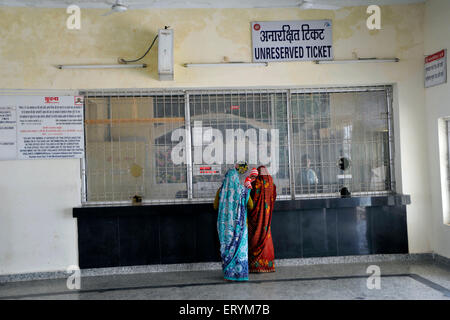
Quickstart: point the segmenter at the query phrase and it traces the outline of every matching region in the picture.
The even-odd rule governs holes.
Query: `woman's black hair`
[[[304,154],[301,159],[302,165],[305,166],[307,165],[308,158],[310,160],[312,159],[306,154]]]

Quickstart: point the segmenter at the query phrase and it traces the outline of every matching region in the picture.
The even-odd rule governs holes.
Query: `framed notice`
[[[332,24],[331,20],[310,20],[306,21],[259,21],[251,23],[252,38],[253,62],[272,62],[295,61],[328,60],[333,60],[332,33]]]
[[[438,52],[428,56],[425,59],[425,73],[424,71],[425,79],[425,88],[427,88],[442,84],[447,82],[447,50],[445,49]]]
[[[49,159],[80,158],[84,157],[83,97],[77,96],[0,96],[0,160],[29,159]]]

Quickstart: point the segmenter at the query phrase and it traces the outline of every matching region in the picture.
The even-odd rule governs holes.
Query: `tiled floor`
[[[248,282],[236,283],[223,281],[221,270],[206,271],[172,272],[82,277],[80,290],[68,290],[65,279],[13,282],[0,284],[0,299],[168,299],[272,299],[276,300],[299,299],[417,299],[450,300],[450,267],[430,261],[363,263],[356,263],[278,267],[276,273],[258,274],[251,274]],[[379,265],[381,273],[381,289],[368,289],[366,269],[370,265]]]

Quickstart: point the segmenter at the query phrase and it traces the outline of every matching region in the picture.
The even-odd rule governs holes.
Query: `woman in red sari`
[[[275,272],[274,259],[274,250],[271,232],[271,224],[273,208],[276,198],[276,187],[265,166],[260,166],[258,169],[258,176],[252,184],[251,196],[254,206],[248,215],[248,240],[249,252],[248,256],[249,262],[249,272]]]

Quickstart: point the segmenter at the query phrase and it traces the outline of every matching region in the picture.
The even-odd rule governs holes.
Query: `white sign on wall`
[[[0,101],[0,160],[29,159],[50,159],[73,158],[82,158],[84,154],[83,104],[83,97],[75,96],[1,96]]]
[[[425,58],[425,88],[434,86],[448,82],[447,81],[447,50],[445,49],[434,54],[430,55]]]
[[[259,21],[251,23],[252,37],[253,62],[272,62],[295,61],[322,60],[333,60],[332,35],[332,24],[331,20],[309,20],[307,21]]]

